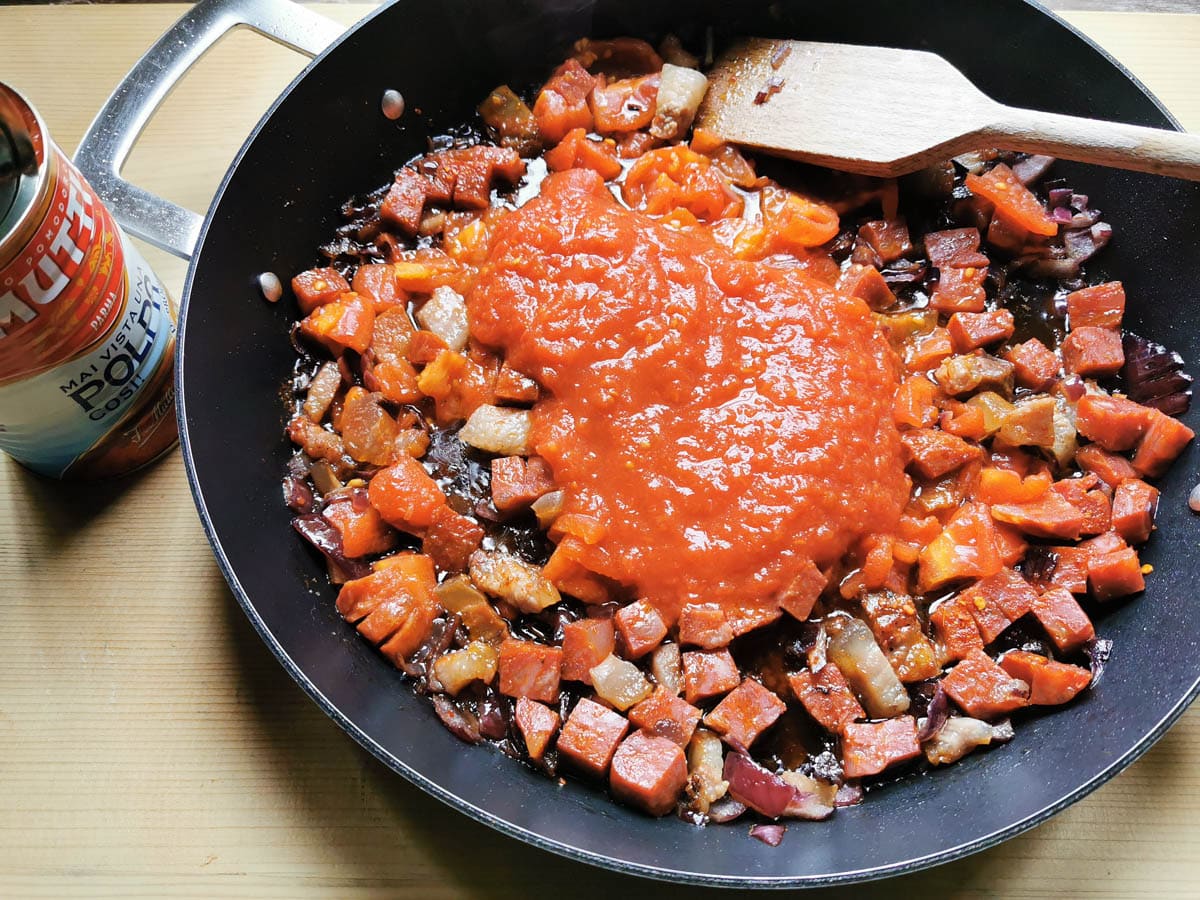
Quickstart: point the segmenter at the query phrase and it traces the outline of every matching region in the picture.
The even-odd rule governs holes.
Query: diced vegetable
[[[687,747],[701,718],[701,711],[673,693],[670,689],[660,684],[654,690],[651,696],[632,707],[628,714],[630,723],[648,733],[667,738],[682,747]]]
[[[710,651],[684,651],[681,656],[683,668],[684,694],[686,701],[694,705],[706,699],[723,694],[734,689],[741,681],[736,664],[728,650],[722,649]]]
[[[919,587],[925,593],[953,582],[968,578],[985,578],[998,572],[1002,566],[995,544],[995,528],[990,510],[984,504],[969,502],[960,507],[951,517],[940,534],[922,550],[919,560]]]
[[[972,193],[985,198],[995,204],[997,214],[1008,219],[1013,223],[1037,235],[1054,236],[1058,231],[1058,225],[1048,213],[1037,198],[1013,173],[1007,165],[999,163],[982,175],[967,174],[966,186]]]
[[[1013,650],[1003,655],[1000,660],[1001,667],[1012,676],[1030,685],[1031,692],[1028,702],[1032,705],[1056,705],[1068,702],[1091,683],[1092,675],[1088,669],[1051,660],[1038,654],[1020,650]]]
[[[584,697],[575,705],[562,728],[556,746],[562,758],[584,772],[597,777],[603,777],[607,770],[617,748],[629,728],[629,722],[618,713]]]
[[[558,701],[562,652],[560,648],[547,646],[536,642],[509,638],[500,643],[498,656],[499,692],[514,698],[524,697],[548,703],[554,703]]]
[[[397,534],[382,519],[376,510],[367,504],[361,511],[351,499],[328,503],[322,512],[323,516],[334,524],[341,534],[343,549],[346,556],[352,558],[382,553],[394,548],[397,542]]]
[[[371,306],[352,292],[343,292],[336,299],[319,306],[299,324],[301,333],[324,346],[335,356],[348,349],[361,353],[366,351],[371,342],[374,319],[374,312]]]
[[[805,669],[788,676],[789,684],[794,694],[812,718],[831,733],[840,734],[848,724],[867,715],[855,697],[842,673],[834,663],[828,662],[815,670]]]
[[[769,818],[777,818],[783,815],[795,797],[796,789],[779,776],[756,763],[745,753],[734,751],[725,756],[723,773],[730,795],[737,801]]]
[[[689,775],[689,792],[698,811],[706,815],[711,805],[726,795],[730,784],[724,779],[724,745],[718,736],[700,727],[695,732],[687,748]]]
[[[1030,689],[1028,683],[1015,679],[983,652],[977,650],[955,665],[942,680],[943,689],[968,715],[978,718],[994,718],[1029,704]]]
[[[460,351],[466,347],[469,337],[466,305],[462,296],[452,288],[447,286],[440,286],[434,290],[431,296],[416,312],[416,318],[421,327],[439,336],[451,350]]]
[[[842,736],[842,748],[846,778],[859,778],[877,774],[892,766],[918,757],[921,753],[921,747],[917,740],[916,720],[911,716],[906,715],[872,723],[852,723],[846,726]]]
[[[658,646],[667,635],[667,626],[655,608],[645,600],[637,600],[621,608],[614,616],[614,622],[624,651],[623,655],[630,659],[640,658]]]
[[[519,697],[515,705],[515,721],[524,741],[530,758],[536,761],[542,759],[560,723],[560,718],[557,712],[542,704],[525,697]]]
[[[486,452],[507,456],[518,455],[528,455],[532,421],[530,411],[499,407],[483,404],[473,411],[457,435],[463,442]]]
[[[487,684],[493,680],[497,672],[498,654],[494,647],[483,641],[472,641],[461,649],[449,652],[437,658],[433,665],[433,675],[450,695],[456,695],[471,682],[476,681]]]
[[[350,291],[350,286],[345,279],[336,269],[327,267],[304,271],[292,279],[291,286],[302,313],[308,315],[320,306],[337,300],[343,292]]]
[[[525,613],[536,613],[561,601],[559,592],[537,567],[517,557],[502,551],[481,551],[473,553],[469,562],[471,579],[479,589],[510,604]]]
[[[673,810],[688,777],[687,766],[683,749],[671,740],[640,731],[629,736],[620,744],[612,758],[610,772],[610,787],[616,797],[654,816],[662,816]]]
[[[846,616],[835,616],[824,621],[830,639],[827,650],[828,659],[836,665],[869,714],[876,718],[895,716],[907,711],[910,700],[907,692],[868,628],[862,621]]]
[[[545,154],[546,163],[551,171],[565,171],[572,168],[586,168],[597,172],[606,180],[612,180],[621,173],[622,167],[616,151],[615,143],[611,139],[595,140],[589,137],[584,129],[577,128],[570,131],[557,146]]]
[[[714,731],[720,734],[736,749],[748,749],[762,733],[774,723],[787,707],[775,694],[753,679],[747,678],[736,688],[724,697],[720,702],[705,718],[705,724]]]
[[[392,465],[378,472],[371,480],[368,487],[368,495],[370,503],[388,523],[403,531],[418,532],[432,524],[439,509],[446,505],[446,496],[418,461],[403,455]]]
[[[451,613],[457,613],[472,640],[480,640],[497,647],[509,634],[508,624],[492,607],[485,596],[474,587],[467,576],[458,575],[448,578],[436,587],[435,595],[441,606]]]
[[[635,664],[611,654],[589,671],[589,677],[597,695],[602,699],[620,711],[624,711],[649,697],[653,691],[652,685]]]
[[[659,646],[651,655],[650,669],[654,681],[674,694],[679,695],[684,688],[682,661],[679,645],[674,643],[666,643]]]

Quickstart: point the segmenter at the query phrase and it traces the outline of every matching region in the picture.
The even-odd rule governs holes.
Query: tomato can
[[[178,442],[173,381],[174,311],[165,289],[78,170],[50,138],[39,115],[21,95],[0,82],[0,447],[29,469],[55,478],[95,478],[122,474],[158,458]]]

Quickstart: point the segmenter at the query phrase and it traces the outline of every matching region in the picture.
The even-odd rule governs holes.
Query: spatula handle
[[[1200,135],[1132,125],[1122,123],[1002,106],[996,122],[984,135],[1007,149],[1048,154],[1066,159],[1164,175],[1192,180],[1200,180]]]

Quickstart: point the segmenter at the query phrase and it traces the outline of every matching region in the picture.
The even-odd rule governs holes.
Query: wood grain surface
[[[570,892],[574,898],[698,896],[708,891],[655,885],[574,864],[507,839],[428,798],[359,749],[301,693],[254,635],[214,564],[190,500],[177,451],[161,463],[121,481],[83,487],[49,483],[0,458],[0,897],[521,897]],[[986,853],[914,876],[825,894],[829,897],[1195,897],[1200,895],[1200,710],[1193,710],[1133,768],[1045,825]],[[61,144],[72,149],[96,108],[141,52],[182,12],[182,6],[0,7],[0,79],[28,92]],[[236,34],[216,48],[169,100],[126,168],[134,180],[202,210],[242,137],[303,61],[251,34]],[[1200,131],[1200,88],[1195,61],[1200,42],[1200,16],[1087,12],[1068,15],[1156,90],[1185,125]],[[150,259],[178,295],[185,265],[158,252]],[[350,23],[370,6],[338,4],[324,11]]]

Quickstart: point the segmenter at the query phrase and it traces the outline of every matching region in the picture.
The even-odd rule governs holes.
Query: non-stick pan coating
[[[1021,722],[1014,742],[936,773],[872,792],[862,806],[840,811],[826,823],[795,823],[779,849],[748,839],[745,826],[696,828],[671,819],[654,820],[612,803],[601,791],[576,783],[561,787],[500,754],[464,745],[446,731],[395,670],[338,618],[322,566],[290,529],[278,482],[289,454],[279,390],[294,362],[286,334],[295,309],[264,302],[253,281],[265,269],[285,277],[316,263],[314,248],[331,233],[344,198],[385,182],[400,163],[425,149],[425,137],[465,118],[490,88],[505,81],[519,87],[544,75],[579,36],[699,34],[708,22],[721,34],[747,33],[930,49],[948,57],[989,94],[1004,102],[1156,126],[1173,125],[1154,100],[1106,56],[1049,15],[1018,0],[825,3],[754,2],[686,4],[673,0],[555,0],[497,3],[486,0],[400,2],[376,13],[299,77],[250,137],[213,203],[184,297],[178,373],[183,444],[197,504],[225,575],[252,622],[291,674],[341,726],[388,765],[463,812],[533,844],[616,869],[674,880],[754,886],[806,885],[880,877],[959,857],[1026,829],[1092,789],[1144,751],[1195,695],[1200,674],[1200,604],[1195,596],[1200,520],[1186,509],[1186,495],[1197,476],[1198,449],[1191,447],[1164,480],[1158,530],[1142,558],[1156,568],[1145,596],[1116,606],[1097,626],[1116,646],[1101,686],[1068,708]],[[1058,171],[1103,209],[1116,234],[1099,265],[1124,281],[1130,298],[1127,327],[1179,350],[1192,363],[1200,358],[1195,265],[1200,256],[1200,191],[1192,184],[1060,163]],[[385,88],[402,90],[410,110],[399,124],[382,117],[378,103]]]

